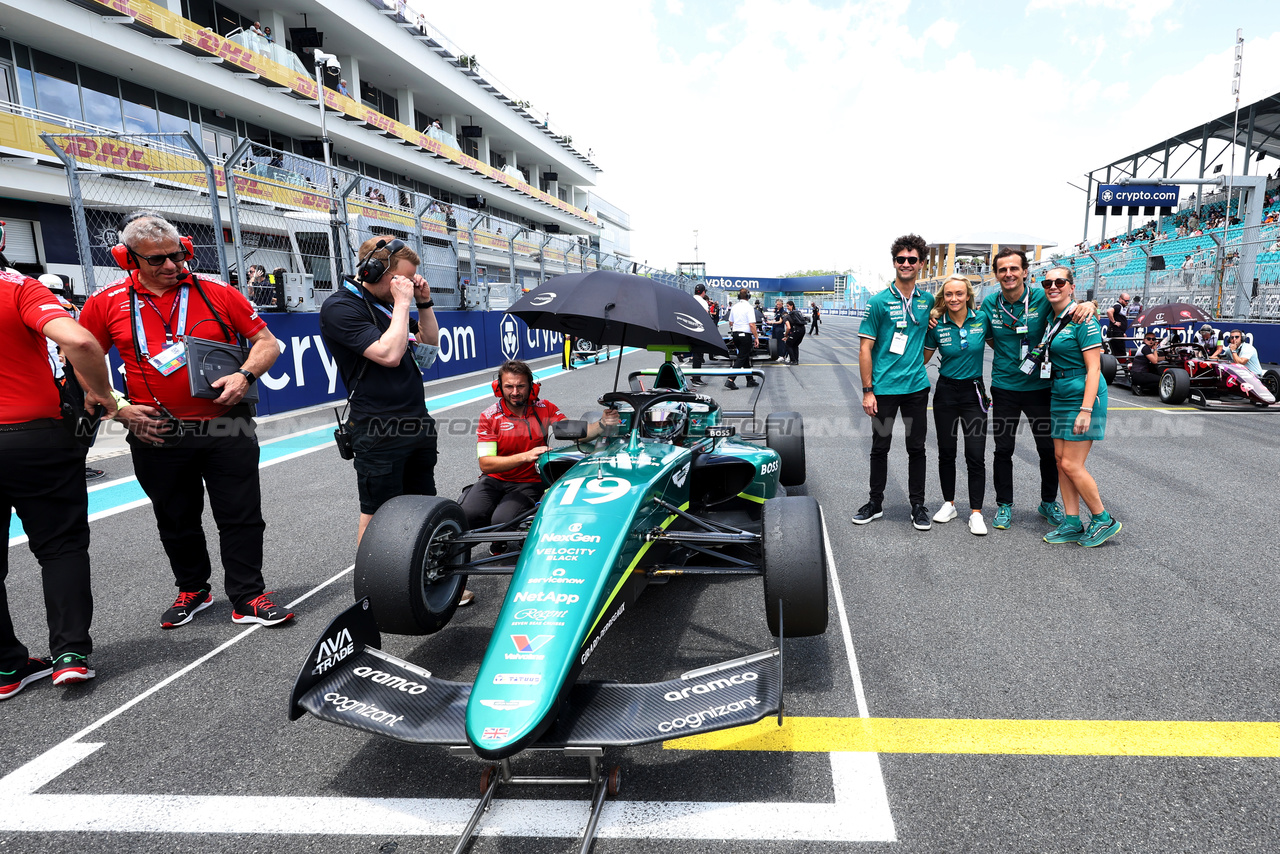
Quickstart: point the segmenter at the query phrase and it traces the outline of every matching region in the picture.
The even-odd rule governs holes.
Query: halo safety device
[[[385,239],[380,239],[373,249],[365,259],[361,261],[357,270],[357,276],[363,282],[372,284],[378,282],[385,274],[389,266],[390,259],[398,252],[407,247],[400,239],[392,239],[389,244]],[[379,258],[375,256],[384,249],[386,250],[385,258]]]
[[[110,252],[112,257],[120,268],[127,271],[139,269],[138,256],[132,249],[123,243],[119,243],[111,248]],[[193,241],[189,236],[179,236],[183,257],[181,261],[190,261],[195,257]],[[170,260],[177,262],[171,255]]]

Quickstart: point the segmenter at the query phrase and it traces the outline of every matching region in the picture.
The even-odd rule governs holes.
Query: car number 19
[[[584,497],[583,501],[592,504],[598,504],[608,502],[620,498],[630,490],[630,484],[621,478],[613,477],[596,478],[592,477],[576,477],[566,481],[566,488],[559,504],[564,505],[572,504],[577,498],[584,481],[587,493],[595,493],[595,497]]]

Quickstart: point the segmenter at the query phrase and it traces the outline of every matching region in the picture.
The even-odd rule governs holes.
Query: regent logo
[[[354,651],[354,643],[349,630],[344,627],[335,638],[323,638],[317,650],[315,665],[311,671],[312,675],[320,675],[344,659]]]
[[[698,318],[682,312],[675,312],[674,316],[677,322],[686,329],[693,332],[701,332],[705,330],[704,324]]]
[[[599,543],[602,538],[598,535],[591,535],[583,534],[577,531],[571,531],[571,533],[562,534],[548,533],[541,534],[540,542],[548,542],[555,543],[568,542]]]
[[[391,727],[403,719],[403,715],[399,715],[379,708],[376,705],[353,699],[334,692],[330,692],[324,695],[325,701],[331,704],[339,711],[367,718],[376,723],[381,723]]]
[[[365,666],[353,669],[353,674],[378,684],[403,692],[415,695],[424,693],[428,690],[426,685],[410,681],[398,676]]]
[[[546,305],[556,299],[557,295],[555,292],[545,292],[532,297],[529,303],[531,307],[541,307]]]
[[[514,594],[514,601],[519,602],[530,602],[562,604],[572,604],[578,602],[580,597],[576,594],[569,594],[542,592],[518,592]]]
[[[489,727],[483,729],[481,740],[490,741],[501,741],[509,739],[510,729],[505,727]]]
[[[711,706],[704,709],[658,725],[659,732],[665,733],[686,728],[691,729],[698,729],[706,722],[730,713],[742,711],[759,706],[759,700],[754,696],[744,700],[731,703],[721,706]]]
[[[540,684],[541,678],[541,674],[495,674],[493,680],[493,684],[498,685],[517,685],[532,686]]]
[[[761,474],[771,474],[777,472],[780,467],[780,460],[776,460],[762,465],[761,468]]]
[[[689,461],[672,476],[672,482],[678,487],[682,487],[685,482],[691,466],[691,461]]]
[[[514,619],[521,620],[546,621],[562,619],[567,616],[568,611],[548,610],[530,608],[526,608],[517,611],[514,615]]]
[[[740,674],[734,674],[728,677],[718,678],[705,683],[701,683],[678,691],[672,690],[664,694],[664,699],[669,702],[673,702],[688,698],[691,694],[700,695],[709,693],[736,685],[757,681],[759,677],[756,672],[747,672]]]
[[[534,704],[533,700],[487,700],[480,700],[481,705],[499,711],[505,711],[517,709]]]
[[[511,639],[515,645],[517,651],[523,653],[531,653],[537,651],[554,637],[551,635],[539,635],[532,638],[526,635],[511,635]]]

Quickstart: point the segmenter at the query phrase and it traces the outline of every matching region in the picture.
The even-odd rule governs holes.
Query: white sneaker
[[[953,502],[945,502],[933,517],[933,521],[939,523],[944,523],[957,518],[957,511]]]
[[[977,536],[984,536],[989,532],[982,517],[981,513],[972,513],[969,518],[968,526],[971,533]]]

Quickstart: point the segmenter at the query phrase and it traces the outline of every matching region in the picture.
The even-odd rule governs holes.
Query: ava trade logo
[[[504,314],[499,326],[500,342],[500,350],[509,361],[518,358],[520,348],[519,333],[519,327],[515,318],[508,314]]]
[[[538,650],[554,637],[551,635],[541,635],[531,638],[526,635],[510,635],[511,639],[516,647],[517,652],[524,653],[532,653]]]

